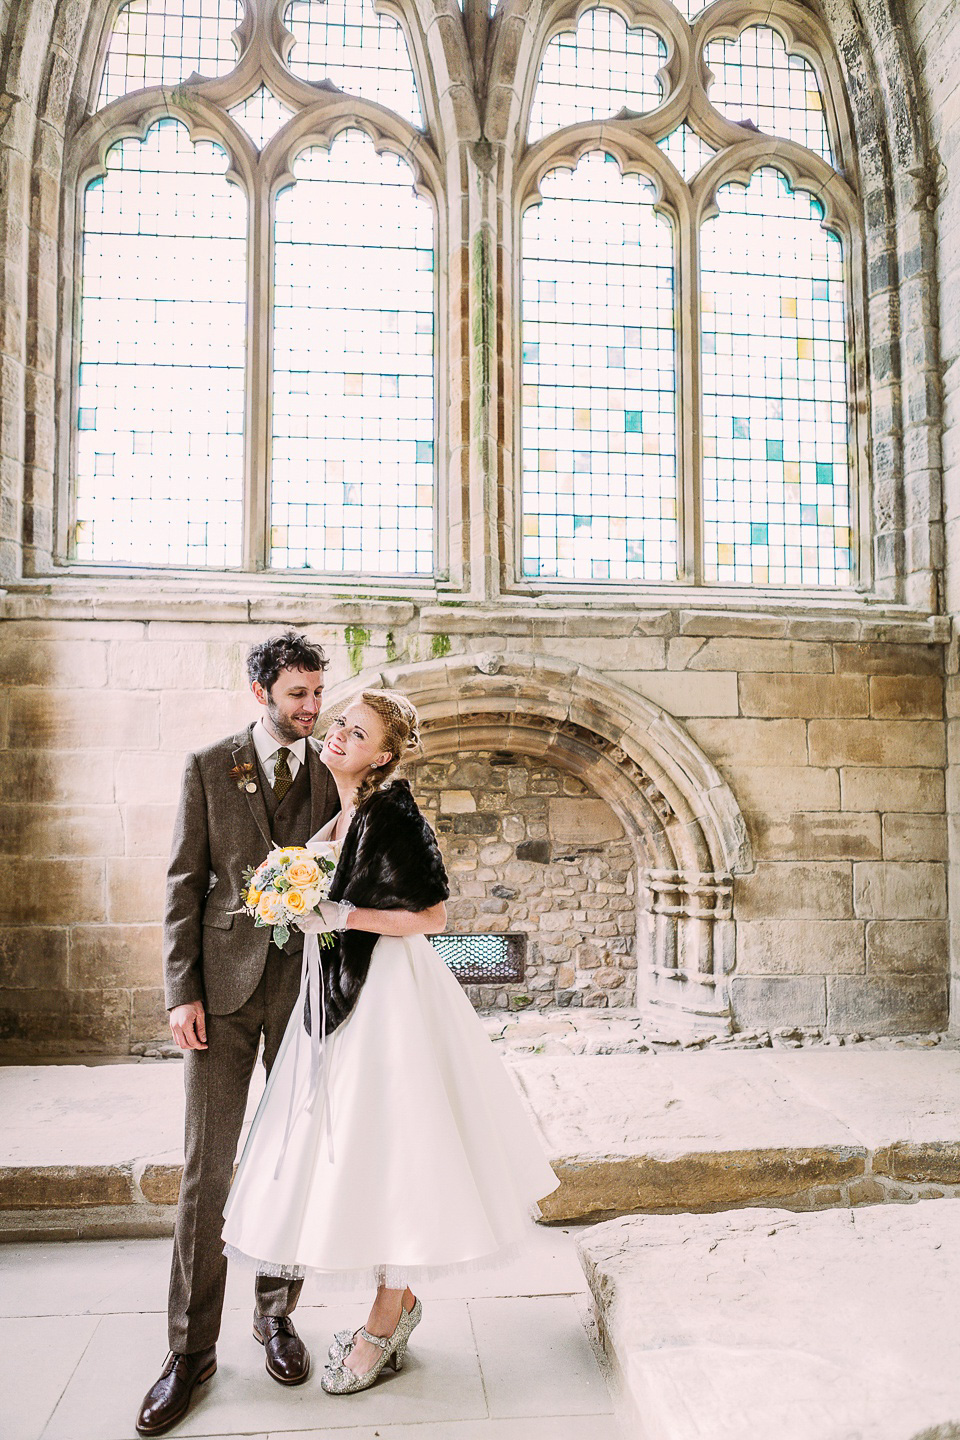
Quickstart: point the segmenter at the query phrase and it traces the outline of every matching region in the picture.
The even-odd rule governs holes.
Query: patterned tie
[[[278,751],[276,756],[273,787],[278,802],[282,801],[284,797],[289,790],[293,782],[289,764],[289,750],[285,747],[281,747]]]

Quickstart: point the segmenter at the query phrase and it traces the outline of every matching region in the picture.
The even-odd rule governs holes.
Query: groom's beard
[[[268,700],[266,708],[276,735],[285,742],[292,743],[312,734],[319,716],[315,717],[314,721],[309,730],[305,731],[296,725],[280,711],[274,702]]]

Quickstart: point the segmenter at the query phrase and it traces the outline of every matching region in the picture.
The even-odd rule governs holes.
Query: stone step
[[[624,1429],[639,1440],[900,1440],[955,1440],[960,1434],[960,1200],[945,1199],[914,1207],[888,1206],[792,1215],[773,1209],[753,1209],[720,1215],[623,1217],[592,1227],[578,1241],[581,1259],[593,1294],[602,1337],[628,1419]]]
[[[541,1207],[548,1223],[567,1223],[635,1212],[708,1211],[762,1203],[804,1209],[933,1198],[960,1192],[960,1052],[943,1050],[894,1052],[825,1049],[808,1051],[704,1052],[634,1056],[508,1057],[506,1063],[544,1138],[562,1186]],[[162,1234],[171,1227],[182,1163],[182,1067],[179,1060],[136,1064],[0,1067],[0,1232],[12,1235]],[[259,1079],[251,1092],[249,1114],[259,1098]]]

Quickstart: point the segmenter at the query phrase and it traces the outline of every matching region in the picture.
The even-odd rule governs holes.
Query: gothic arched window
[[[78,305],[73,380],[73,477],[69,556],[90,564],[290,570],[420,576],[434,571],[436,231],[439,182],[408,38],[398,20],[376,12],[372,0],[295,0],[283,6],[228,0],[131,0],[118,9],[105,42],[89,118],[78,136]]]
[[[526,91],[526,149],[517,167],[519,282],[520,573],[528,581],[677,581],[711,584],[846,587],[860,576],[864,548],[858,522],[860,457],[854,390],[862,245],[852,146],[835,59],[817,20],[787,0],[774,0],[761,21],[727,0],[700,13],[661,0],[614,8],[553,8]]]

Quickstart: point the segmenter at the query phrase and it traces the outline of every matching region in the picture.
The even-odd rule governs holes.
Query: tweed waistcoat
[[[310,836],[311,802],[311,792],[308,766],[304,763],[299,766],[295,779],[283,799],[279,803],[258,757],[258,767],[261,779],[263,797],[269,819],[271,834],[276,845],[303,845]]]

